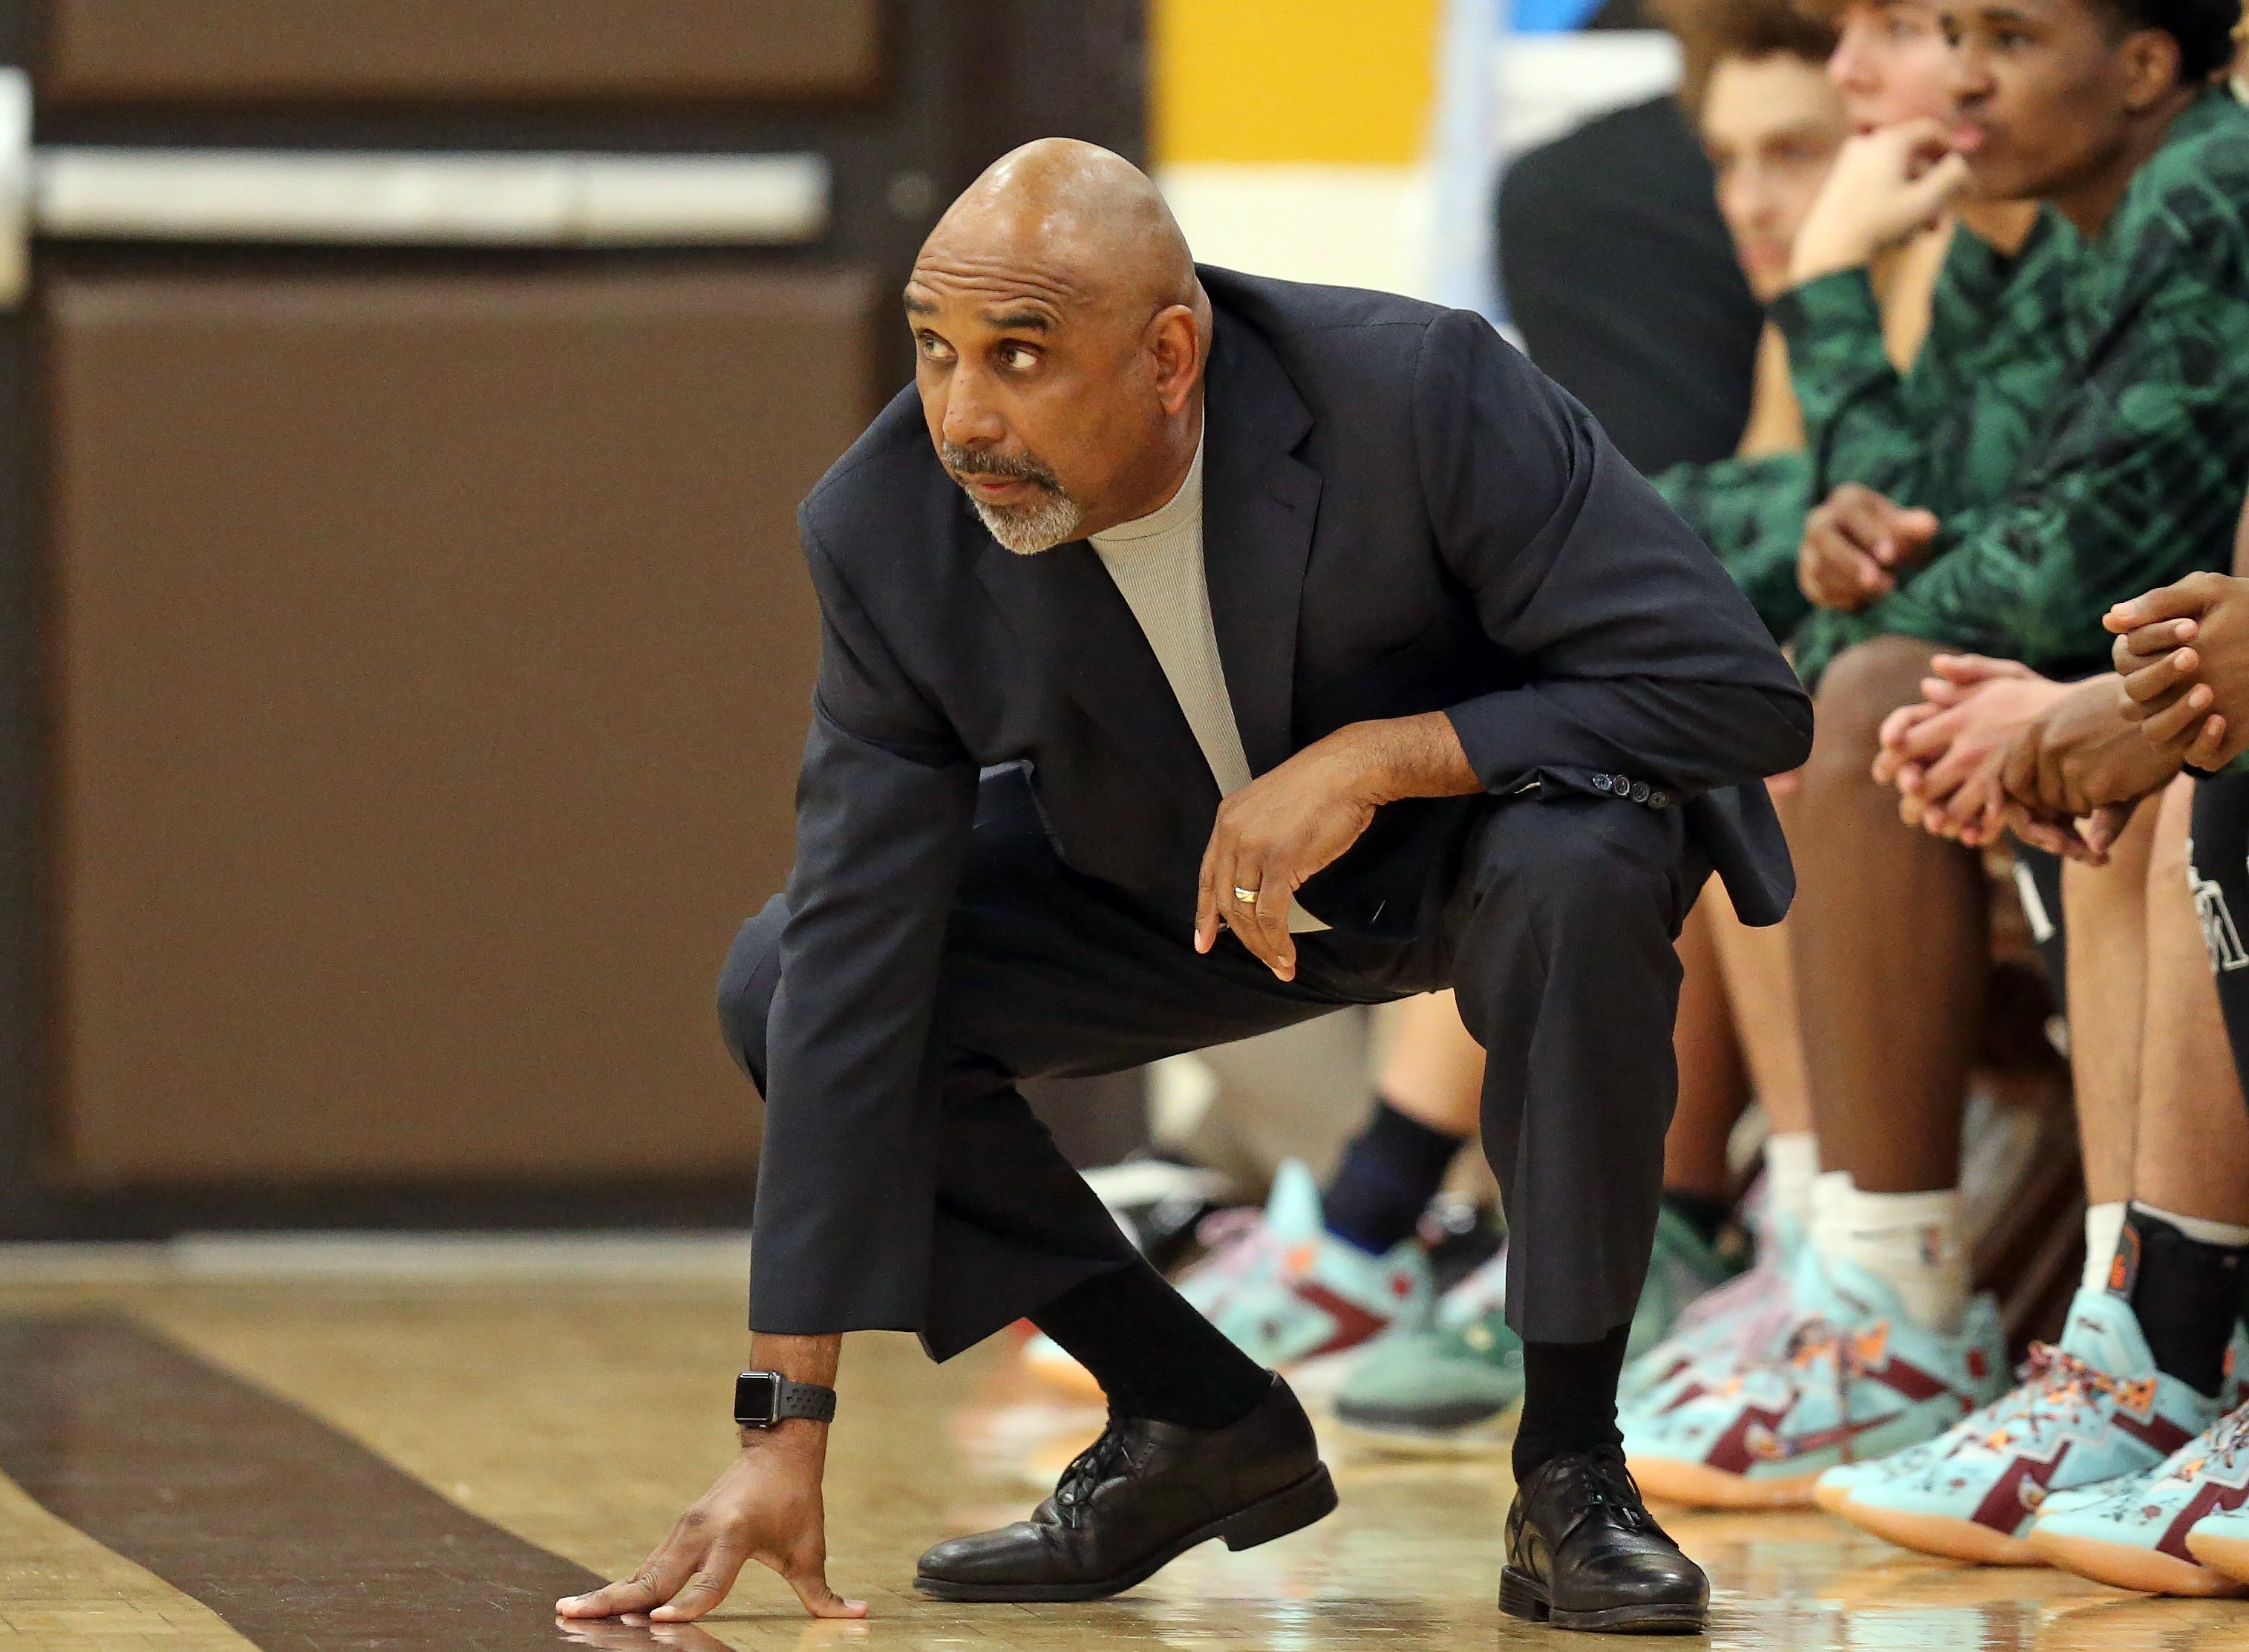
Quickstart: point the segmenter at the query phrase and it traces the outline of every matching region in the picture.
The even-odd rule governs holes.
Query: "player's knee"
[[[773,999],[778,985],[780,942],[787,912],[782,897],[775,896],[760,912],[743,925],[730,948],[718,983],[717,1007],[723,1040],[730,1055],[762,1092],[767,1068],[767,1028]]]
[[[1813,774],[1830,772],[1871,784],[1868,769],[1878,747],[1881,723],[1898,707],[1917,701],[1935,650],[1930,644],[1915,638],[1893,635],[1875,637],[1842,651],[1823,673],[1817,696],[1813,751],[1808,767]]]

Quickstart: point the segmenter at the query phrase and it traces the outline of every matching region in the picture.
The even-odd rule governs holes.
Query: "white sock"
[[[2131,1206],[2170,1225],[2196,1242],[2214,1246],[2239,1247],[2249,1244],[2249,1227],[2175,1214],[2136,1200],[2131,1201]]]
[[[2080,1288],[2087,1291],[2106,1291],[2128,1208],[2127,1201],[2105,1201],[2087,1206],[2085,1217],[2086,1257]]]
[[[1891,1287],[1911,1318],[1925,1327],[1950,1335],[1958,1328],[1969,1296],[1969,1263],[1964,1239],[1961,1197],[1957,1188],[1911,1194],[1871,1194],[1853,1187],[1833,1226],[1833,1237],[1824,1255],[1854,1264]]]
[[[1812,1219],[1812,1186],[1819,1174],[1817,1139],[1809,1131],[1768,1134],[1763,1147],[1769,1206],[1773,1215],[1788,1220],[1799,1233],[1808,1231]]]
[[[1843,1171],[1819,1172],[1813,1179],[1809,1195],[1810,1215],[1807,1230],[1812,1249],[1822,1258],[1833,1258],[1840,1254],[1836,1247],[1840,1238],[1840,1224],[1854,1187],[1850,1174]]]

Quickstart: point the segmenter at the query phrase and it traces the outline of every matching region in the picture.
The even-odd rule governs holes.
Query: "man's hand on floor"
[[[2005,802],[1998,783],[1999,765],[2010,742],[2028,721],[2069,691],[2017,663],[1977,656],[1939,655],[1931,661],[1932,676],[1922,682],[1923,700],[1896,710],[1885,720],[1873,773],[1876,781],[1899,788],[1901,819],[1936,835],[1977,847],[1997,838]]]
[[[794,1590],[808,1614],[818,1618],[861,1618],[868,1614],[865,1603],[840,1599],[827,1583],[822,1476],[828,1425],[798,1419],[766,1431],[745,1430],[742,1451],[629,1580],[557,1602],[556,1611],[565,1619],[595,1619],[631,1615],[659,1623],[691,1621],[706,1614],[726,1599],[745,1566],[753,1559],[780,1574]]]
[[[1287,923],[1296,889],[1347,850],[1365,831],[1379,806],[1399,799],[1472,795],[1482,789],[1448,718],[1440,712],[1351,725],[1304,748],[1222,802],[1201,868],[1194,942],[1196,952],[1209,953],[1223,923],[1283,981],[1294,977],[1296,950]]]
[[[2249,580],[2211,573],[2198,573],[2113,608],[2102,622],[2117,637],[2111,653],[2128,699],[2124,714],[2138,723],[2143,738],[2198,769],[2217,770],[2249,747]]]
[[[1865,485],[1850,482],[1839,487],[1808,515],[1799,552],[1799,584],[1805,595],[1818,607],[1855,612],[1895,589],[1898,571],[1924,560],[1940,525],[1938,518],[1928,510],[1904,508]]]

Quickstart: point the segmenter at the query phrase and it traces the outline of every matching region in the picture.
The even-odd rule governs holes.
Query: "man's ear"
[[[1157,394],[1166,414],[1176,415],[1186,405],[1200,375],[1207,341],[1193,310],[1184,305],[1171,305],[1158,313],[1149,324],[1149,351],[1155,368]]]
[[[2180,86],[2180,52],[2177,38],[2166,30],[2150,28],[2134,31],[2121,43],[2125,79],[2125,107],[2134,116],[2148,113]]]

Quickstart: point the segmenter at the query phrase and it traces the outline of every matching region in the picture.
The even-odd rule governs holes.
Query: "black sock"
[[[2129,1208],[2111,1287],[2130,1304],[2159,1370],[2208,1396],[2216,1396],[2223,1380],[2225,1359],[2242,1290],[2244,1256],[2249,1248],[2199,1242],[2135,1202]]]
[[[1379,1098],[1368,1124],[1350,1144],[1322,1203],[1328,1231],[1367,1253],[1380,1256],[1413,1233],[1420,1218],[1442,1184],[1463,1139],[1419,1122]]]
[[[1588,1343],[1524,1342],[1524,1398],[1513,1449],[1513,1468],[1519,1485],[1552,1458],[1571,1452],[1620,1452],[1622,1442],[1616,1422],[1616,1396],[1630,1330],[1629,1323],[1613,1329],[1601,1341]]]
[[[1147,1418],[1200,1430],[1224,1428],[1245,1416],[1269,1388],[1273,1378],[1199,1313],[1144,1259],[1081,1284],[1031,1317],[1034,1324],[1083,1364],[1100,1383],[1116,1415]]]
[[[1689,1225],[1706,1244],[1715,1246],[1733,1208],[1728,1200],[1666,1187],[1661,1195],[1663,1205]]]

